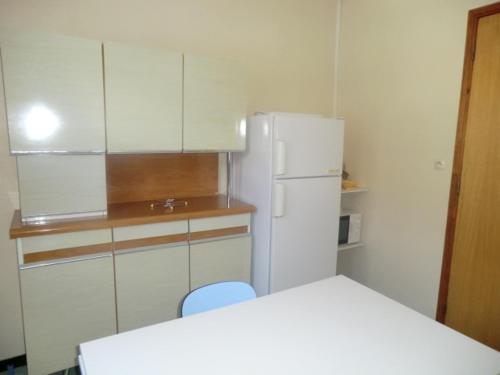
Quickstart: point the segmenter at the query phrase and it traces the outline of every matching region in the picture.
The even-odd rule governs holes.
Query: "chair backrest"
[[[182,315],[183,317],[237,303],[256,298],[256,294],[253,288],[248,283],[233,281],[212,284],[198,288],[186,296],[182,305]]]

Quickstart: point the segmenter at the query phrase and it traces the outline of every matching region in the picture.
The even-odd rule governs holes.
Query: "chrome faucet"
[[[182,207],[188,206],[188,202],[185,200],[177,200],[174,198],[166,198],[168,199],[156,201],[150,204],[150,209],[153,209],[158,206],[161,206],[170,210],[171,211],[173,211],[175,207],[177,207],[184,206]]]

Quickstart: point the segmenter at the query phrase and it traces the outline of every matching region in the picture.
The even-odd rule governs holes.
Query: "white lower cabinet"
[[[188,242],[188,235],[197,238],[231,232],[244,227],[250,229],[250,214],[193,219],[189,225],[187,220],[113,228],[114,254],[108,252],[20,265],[20,275],[26,347],[29,375],[49,374],[77,365],[77,347],[80,343],[180,317],[182,300],[192,290],[204,285],[224,281],[241,281],[250,282],[251,262],[251,236],[249,232],[238,235],[225,235]],[[64,249],[69,251],[112,241],[109,229],[22,238],[18,243],[18,250],[22,255]],[[185,240],[170,243],[154,244],[158,239],[168,240],[177,235],[185,235]],[[133,245],[142,247],[126,248]]]
[[[26,348],[29,375],[44,375],[77,365],[77,347],[80,343],[116,333],[116,314],[114,296],[113,261],[111,254],[68,260],[60,260],[50,263],[20,267],[20,275]]]
[[[224,281],[239,281],[250,282],[251,262],[251,235],[244,236],[191,243],[190,248],[190,264],[191,290],[212,283]]]
[[[118,330],[121,332],[177,318],[182,300],[189,291],[189,251],[188,244],[167,246],[153,248],[128,250],[116,254],[115,260]]]

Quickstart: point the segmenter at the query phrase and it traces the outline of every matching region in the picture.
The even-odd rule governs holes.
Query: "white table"
[[[221,375],[264,374],[302,374],[306,375],[331,374],[416,374],[421,375],[442,374],[500,374],[500,353],[493,350],[343,276],[338,276],[247,302],[81,344],[81,360],[87,375],[166,374],[217,374]]]

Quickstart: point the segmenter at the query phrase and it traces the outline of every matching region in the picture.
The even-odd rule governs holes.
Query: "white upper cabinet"
[[[46,152],[105,152],[104,105],[101,42],[92,40],[61,36],[50,36],[35,34],[9,36],[3,35],[0,40],[10,140],[11,153]]]
[[[241,65],[229,60],[178,53],[156,48],[149,48],[112,42],[103,44],[99,41],[70,37],[30,33],[4,34],[0,35],[0,43],[10,141],[10,151],[14,154],[37,153],[124,153],[222,151],[241,151],[245,149],[247,98],[247,73]]]
[[[186,54],[184,60],[184,151],[240,151],[245,149],[247,89],[246,71],[237,63],[221,59],[197,56]]]
[[[104,55],[107,141],[108,152],[181,152],[182,146],[182,54],[158,49],[151,49],[137,46],[114,43],[104,43]]]

